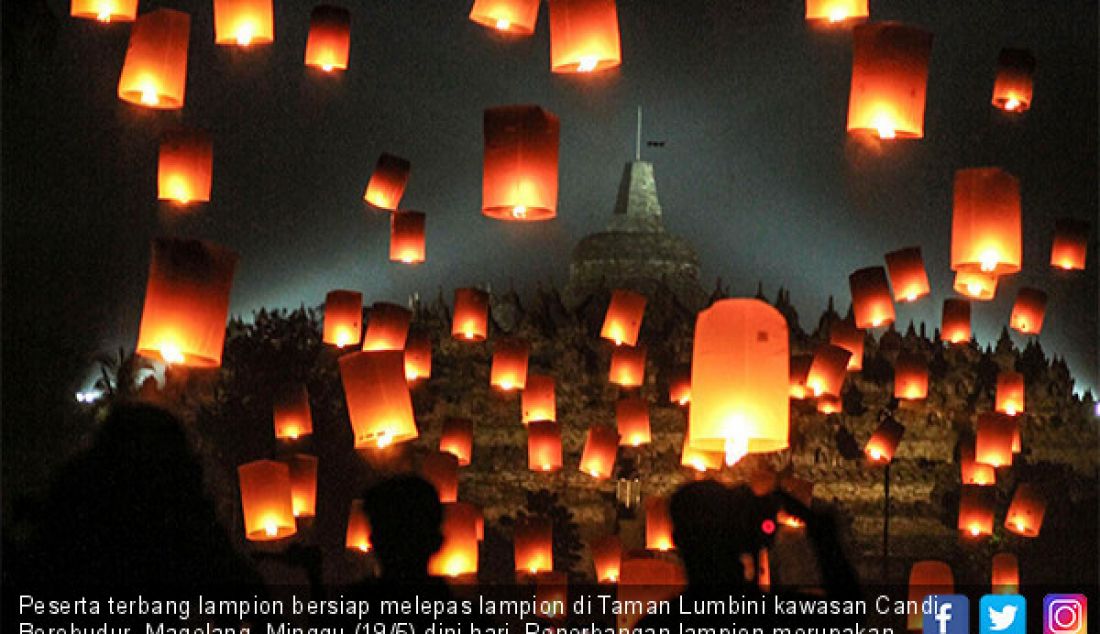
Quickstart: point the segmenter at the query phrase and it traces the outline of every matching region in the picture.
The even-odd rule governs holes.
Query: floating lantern
[[[612,295],[601,330],[601,337],[613,341],[616,346],[622,345],[633,346],[637,345],[637,340],[646,304],[645,296],[631,291],[623,290],[614,290]]]
[[[189,239],[159,238],[153,241],[149,273],[136,350],[139,355],[160,360],[168,364],[205,368],[220,367],[226,328],[230,293],[238,256],[234,252],[213,243]]]
[[[351,503],[346,533],[345,547],[350,550],[355,550],[366,554],[372,549],[371,536],[371,530],[368,518],[363,507],[362,499],[356,499]]]
[[[316,515],[317,478],[318,460],[315,456],[304,454],[294,454],[287,462],[289,470],[293,517],[298,518],[310,518]]]
[[[778,310],[762,301],[754,299],[722,299],[699,313],[696,323],[692,362],[692,405],[689,411],[690,440],[694,448],[704,451],[722,451],[725,455],[727,464],[732,465],[745,454],[777,451],[788,446],[789,420],[789,338],[786,320]]]
[[[1023,412],[1025,407],[1025,384],[1023,374],[1012,371],[1002,371],[998,373],[996,384],[995,411],[1011,416],[1015,416]]]
[[[818,397],[825,395],[839,397],[845,380],[847,369],[851,355],[850,351],[832,344],[821,344],[816,348],[811,365],[806,377],[805,385],[811,395]]]
[[[619,66],[621,62],[619,27],[615,0],[554,0],[549,3],[549,16],[551,47],[551,69],[553,73],[589,73]]]
[[[992,535],[994,520],[994,504],[992,498],[986,494],[987,488],[974,486],[962,486],[960,497],[957,527],[959,531],[971,537],[983,537]]]
[[[1082,221],[1071,219],[1058,219],[1055,224],[1055,231],[1052,245],[1050,262],[1052,267],[1064,270],[1085,270],[1086,262],[1089,231],[1089,225]]]
[[[340,357],[338,361],[356,448],[376,447],[380,448],[418,438],[418,432],[414,418],[408,386],[405,378],[403,352],[398,351],[370,351],[347,354]]]
[[[363,341],[362,350],[369,351],[389,350],[403,351],[405,347],[412,315],[411,311],[399,305],[382,302],[371,305],[366,332]]]
[[[669,510],[669,504],[666,498],[658,496],[652,496],[646,500],[645,508],[646,528],[646,548],[650,550],[662,551],[669,551],[673,549],[672,528],[672,522]]]
[[[580,461],[579,470],[599,480],[607,479],[611,476],[616,459],[620,436],[615,430],[600,426],[593,426],[588,429],[586,440]]]
[[[556,415],[555,378],[548,375],[528,373],[525,387],[521,397],[522,422],[525,424],[535,420],[556,421]]]
[[[1047,293],[1034,288],[1024,287],[1019,290],[1010,318],[1010,326],[1022,334],[1038,335],[1041,330],[1044,318],[1047,301]]]
[[[812,391],[806,385],[810,369],[814,359],[814,355],[806,354],[793,355],[790,361],[789,372],[789,388],[790,398],[797,400],[802,400],[812,396]]]
[[[405,372],[406,378],[410,383],[420,380],[430,378],[431,374],[432,352],[432,342],[429,334],[424,331],[412,331],[407,337],[404,355]]]
[[[158,161],[158,199],[171,201],[184,205],[195,202],[209,202],[212,182],[213,148],[210,136],[200,130],[177,130],[164,133],[160,142]]]
[[[993,90],[992,105],[1006,112],[1019,113],[1025,112],[1030,109],[1033,93],[1033,76],[1035,68],[1035,60],[1030,51],[1019,49],[1002,49],[999,55],[997,72]]]
[[[681,461],[681,465],[685,467],[689,467],[701,474],[711,470],[720,470],[724,464],[725,456],[724,451],[704,451],[699,449],[692,445],[689,428],[685,433],[682,446]]]
[[[1021,235],[1021,203],[1019,182],[1013,175],[996,167],[957,170],[955,178],[952,224],[951,267],[954,271],[978,272],[999,276],[1017,273],[1021,267],[1022,240]]]
[[[309,32],[307,38],[305,57],[305,66],[317,68],[325,72],[344,71],[348,66],[350,43],[350,14],[347,9],[328,5],[318,5],[311,12]]]
[[[984,301],[992,300],[996,294],[998,279],[996,275],[978,272],[960,271],[956,273],[953,287],[955,291],[973,300]]]
[[[1017,487],[1007,512],[1004,525],[1007,530],[1021,536],[1031,538],[1038,537],[1041,529],[1046,508],[1046,502],[1039,490],[1035,487],[1027,483],[1021,483]]]
[[[423,458],[420,467],[420,473],[423,478],[433,485],[437,492],[441,503],[445,504],[457,501],[458,493],[458,460],[453,454],[441,452],[427,453]]]
[[[241,47],[247,47],[254,44],[267,44],[274,41],[273,11],[272,0],[214,0],[215,44],[220,45],[233,45]]]
[[[912,302],[925,296],[930,293],[930,287],[920,247],[910,247],[885,254],[885,259],[895,301],[902,302]]]
[[[869,14],[867,0],[806,0],[805,15],[806,21],[820,25],[830,25],[849,24],[866,19]]]
[[[932,43],[932,34],[920,29],[893,22],[881,22],[857,25],[854,29],[853,58],[847,127],[849,134],[871,134],[882,140],[916,138],[924,138],[924,117],[929,61]]]
[[[429,560],[428,571],[430,575],[457,578],[476,575],[478,568],[479,553],[476,532],[476,509],[471,512],[472,505],[453,502],[444,505],[440,529],[443,537],[442,544]]]
[[[927,360],[918,353],[912,353],[904,351],[897,356],[894,371],[895,376],[894,389],[894,396],[899,399],[906,400],[919,400],[927,397],[929,381]]]
[[[950,566],[944,562],[933,560],[923,560],[915,562],[910,569],[909,584],[908,601],[919,606],[930,595],[952,594],[954,590],[954,580]],[[922,628],[923,614],[921,609],[908,611],[907,620],[907,628],[911,631],[920,631]]]
[[[530,470],[540,472],[551,472],[562,468],[562,450],[561,429],[559,425],[552,421],[532,421],[527,425],[528,437],[528,462]]]
[[[812,506],[814,482],[794,476],[786,476],[780,480],[779,487],[792,497],[808,508]],[[780,509],[776,515],[776,521],[783,526],[796,529],[805,527],[805,521]]]
[[[440,438],[439,451],[451,453],[457,458],[459,466],[466,466],[470,464],[472,458],[473,440],[473,420],[452,417],[445,420],[443,426]]]
[[[474,288],[461,288],[455,290],[454,313],[452,320],[452,337],[459,340],[476,341],[485,341],[488,332],[489,296],[487,292]]]
[[[1013,418],[997,413],[986,412],[979,414],[976,425],[975,460],[980,463],[989,465],[995,468],[1010,465],[1013,459],[1012,446],[1016,428],[1016,423]]]
[[[425,261],[426,248],[425,243],[425,214],[414,211],[401,211],[391,214],[390,251],[390,260],[407,264],[417,264]]]
[[[514,529],[514,559],[516,572],[534,575],[553,570],[553,527],[549,520],[533,517],[527,517],[516,521]]]
[[[849,320],[834,321],[830,327],[829,335],[831,344],[849,351],[851,355],[847,361],[847,372],[861,372],[865,339],[865,332],[857,327]]]
[[[878,426],[869,439],[864,450],[865,454],[872,463],[885,464],[891,462],[896,452],[905,429],[902,425],[892,418],[885,418]]]
[[[827,415],[840,413],[843,409],[843,403],[839,397],[830,395],[821,395],[816,400],[816,408],[818,412]]]
[[[120,22],[132,22],[136,19],[138,7],[138,0],[71,0],[70,16],[76,18],[96,20],[103,23]]]
[[[405,191],[410,175],[411,165],[408,160],[383,152],[379,157],[364,194],[364,200],[373,207],[384,210],[396,211]]]
[[[992,594],[1019,594],[1019,565],[1016,555],[1009,553],[999,553],[992,557],[991,566],[992,570],[991,579]]]
[[[612,351],[609,376],[609,381],[622,387],[639,387],[644,384],[645,378],[646,356],[646,348],[643,344],[635,347],[621,346],[617,347]]]
[[[650,443],[651,437],[649,410],[648,402],[644,398],[636,397],[621,398],[616,404],[616,419],[620,445],[636,447]]]
[[[556,217],[558,186],[558,162],[560,127],[558,117],[535,105],[518,105],[485,109],[484,117],[483,195],[482,210],[484,215],[497,219],[521,221],[547,220]]]
[[[690,402],[690,398],[691,378],[689,369],[680,369],[673,372],[669,380],[669,402],[682,406],[687,406]]]
[[[881,267],[868,267],[852,273],[849,278],[856,327],[864,329],[886,326],[893,322],[895,318],[895,311],[887,281],[885,269]]]
[[[528,36],[534,33],[537,20],[540,0],[475,0],[469,19],[476,23],[510,35]]]
[[[617,600],[619,605],[630,605],[637,601],[636,605],[662,605],[667,601],[671,601],[684,590],[687,582],[681,564],[664,558],[632,556],[623,557],[621,565],[621,577],[618,585]],[[616,617],[616,632],[632,632],[637,624],[643,617],[641,610],[621,610]]]
[[[590,543],[590,550],[596,574],[597,583],[615,583],[619,580],[622,561],[622,542],[620,537],[614,533],[595,540]]]
[[[358,344],[361,338],[363,303],[362,294],[356,291],[340,290],[329,291],[326,296],[324,313],[323,342],[342,348],[346,346]]]
[[[964,299],[951,298],[944,300],[943,305],[940,336],[942,340],[957,345],[969,342],[971,335],[971,311],[970,302]]]
[[[276,439],[288,439],[293,440],[312,433],[312,420],[308,393],[305,385],[297,384],[283,388],[274,398],[274,431]]]
[[[529,344],[524,340],[516,338],[500,338],[495,341],[491,370],[490,382],[492,386],[504,391],[521,390],[525,388],[527,377],[529,350]]]
[[[962,485],[991,486],[996,483],[996,473],[994,468],[990,465],[977,462],[975,458],[975,444],[972,440],[960,445],[960,477]]]
[[[285,538],[297,533],[293,510],[289,468],[285,463],[267,460],[260,460],[240,465],[238,471],[242,508],[246,538],[250,541],[271,541]]]
[[[482,542],[484,538],[484,518],[483,514],[479,508],[473,504],[462,502],[455,502],[445,506],[444,521],[459,520],[463,522],[469,522],[474,528],[475,541]]]
[[[178,109],[183,108],[186,84],[188,47],[190,31],[190,16],[186,13],[170,9],[158,9],[139,17],[133,24],[117,91],[120,100],[142,106],[157,109]]]

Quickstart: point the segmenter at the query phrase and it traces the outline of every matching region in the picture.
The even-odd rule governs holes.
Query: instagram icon
[[[1043,606],[1044,634],[1087,634],[1087,601],[1085,596],[1081,594],[1050,594],[1045,596]]]

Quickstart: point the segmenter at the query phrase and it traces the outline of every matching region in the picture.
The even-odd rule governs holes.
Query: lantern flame
[[[980,257],[980,271],[988,273],[996,271],[999,260],[999,254],[993,250],[986,250]]]
[[[512,213],[513,217],[518,218],[525,218],[527,213],[527,207],[523,205],[518,205],[513,208]]]
[[[503,18],[496,20],[495,26],[498,30],[505,31],[509,29],[511,25],[510,20]]]
[[[142,104],[153,106],[157,105],[159,102],[159,97],[156,88],[147,84],[142,88],[140,100]]]
[[[390,445],[392,441],[391,433],[389,429],[384,429],[378,433],[378,436],[376,442],[377,447],[380,449],[384,448]]]
[[[871,448],[869,451],[869,456],[873,461],[877,461],[881,460],[882,456],[881,452],[876,448]]]
[[[577,72],[591,72],[595,70],[598,64],[599,59],[595,56],[583,56],[578,60]]]
[[[324,72],[331,72],[333,69],[333,64],[329,63],[324,63],[321,67]]]
[[[169,365],[183,363],[185,358],[179,347],[175,344],[171,342],[165,342],[160,347],[160,354],[165,363]]]
[[[506,378],[501,381],[500,385],[501,389],[507,391],[512,390],[514,386],[512,380]]]
[[[336,344],[338,348],[343,348],[350,343],[351,339],[350,335],[347,331],[341,330],[337,335],[337,340]]]
[[[264,530],[267,536],[274,537],[278,535],[278,526],[276,521],[272,520],[268,520],[264,526]]]
[[[97,21],[104,23],[109,23],[111,20],[111,12],[112,8],[110,2],[104,2],[99,4],[99,10],[97,16]]]
[[[725,465],[731,467],[748,454],[748,440],[742,436],[737,437],[727,437],[725,441]],[[742,419],[738,416],[735,421],[740,424]]]
[[[848,18],[848,14],[843,7],[834,7],[830,12],[828,16],[829,22],[834,23],[838,23],[843,21]]]
[[[917,298],[917,292],[912,290],[910,290],[906,295],[905,297],[907,302],[912,302],[916,300]]]
[[[891,140],[896,138],[896,131],[893,120],[888,114],[882,113],[875,116],[873,124],[877,132],[880,139],[887,140]]]
[[[1015,111],[1020,107],[1021,103],[1019,100],[1013,97],[1008,99],[1005,103],[1004,108],[1008,111]]]
[[[1006,405],[1005,409],[1005,413],[1010,416],[1015,416],[1017,413],[1017,408],[1014,402]]]
[[[967,292],[972,296],[980,296],[983,289],[983,287],[981,283],[977,281],[972,281],[966,284]]]
[[[255,28],[253,24],[249,22],[250,23],[245,23],[239,26],[237,31],[236,38],[237,43],[239,46],[246,47],[250,45],[254,35]]]
[[[975,524],[970,527],[969,531],[971,535],[977,537],[980,533],[980,529],[978,525]]]
[[[361,541],[358,545],[358,549],[362,552],[365,553],[369,552],[370,548],[369,544],[365,541]]]

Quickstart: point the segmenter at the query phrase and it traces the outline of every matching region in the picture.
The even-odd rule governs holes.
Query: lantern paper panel
[[[350,12],[345,8],[328,5],[318,5],[312,10],[305,54],[305,65],[327,72],[346,70],[348,66],[350,46]]]
[[[188,47],[190,32],[190,16],[186,13],[170,9],[158,9],[139,17],[133,24],[117,91],[119,99],[133,104],[156,109],[179,109],[183,107],[186,87]]]
[[[691,383],[690,370],[685,368],[674,371],[669,380],[669,401],[680,406],[687,406],[690,402],[690,391]]]
[[[1038,488],[1028,483],[1020,483],[1017,487],[1007,512],[1004,525],[1007,530],[1020,536],[1030,538],[1038,537],[1041,530],[1046,508],[1046,500]]]
[[[1029,50],[1005,48],[1001,50],[998,59],[997,71],[993,91],[992,103],[996,108],[1013,113],[1022,113],[1030,109],[1033,95],[1033,77],[1035,69],[1035,59]]]
[[[473,439],[473,421],[468,419],[450,417],[444,421],[440,437],[439,450],[454,455],[458,461],[458,466],[466,466],[470,464],[472,459]]]
[[[897,357],[894,371],[895,375],[894,396],[899,399],[906,400],[919,400],[927,397],[929,382],[928,364],[922,354],[903,351]]]
[[[799,400],[803,400],[812,397],[812,391],[807,385],[808,377],[815,355],[807,354],[793,355],[790,361],[789,372],[789,392],[792,399]]]
[[[960,444],[959,451],[960,476],[961,484],[965,485],[986,486],[993,486],[996,482],[996,471],[991,465],[976,462],[975,442],[971,440]]]
[[[246,538],[251,541],[270,541],[286,538],[296,533],[296,524],[294,518],[289,468],[285,463],[267,460],[261,460],[239,465],[238,471],[243,518]]]
[[[551,69],[553,73],[589,73],[616,67],[621,64],[621,55],[618,16],[615,0],[551,0],[549,4],[549,17],[551,48]]]
[[[295,518],[310,518],[316,515],[317,480],[318,460],[315,456],[304,454],[295,454],[287,460],[289,470],[292,501],[292,510]]]
[[[368,323],[363,340],[362,351],[404,351],[412,315],[411,311],[399,305],[382,302],[378,302],[371,306],[368,316]]]
[[[443,539],[441,547],[429,558],[428,569],[429,575],[453,578],[471,577],[477,574],[479,562],[479,551],[477,535],[477,519],[479,512],[471,504],[452,502],[444,504],[442,522],[440,527]]]
[[[391,261],[409,264],[415,264],[424,263],[426,256],[426,239],[425,230],[426,218],[425,214],[415,211],[397,211],[391,215],[390,252],[389,257]]]
[[[987,493],[988,489],[977,486],[968,486],[964,485],[961,489],[958,516],[957,527],[960,532],[971,537],[984,537],[992,535],[994,522],[994,499]]]
[[[954,580],[952,571],[949,565],[941,561],[931,560],[921,560],[914,563],[910,570],[908,586],[908,601],[920,605],[928,595],[939,594],[952,594],[954,590]],[[907,620],[907,627],[909,631],[920,631],[922,627],[923,615],[921,610],[908,611]]]
[[[294,440],[312,433],[312,419],[308,392],[306,386],[301,384],[285,386],[275,395],[273,411],[275,438]]]
[[[274,41],[274,24],[272,0],[214,0],[214,12],[215,44],[220,45],[231,45],[246,47],[256,44],[267,44]]]
[[[1043,324],[1047,303],[1047,294],[1039,289],[1024,287],[1019,290],[1010,317],[1010,326],[1015,330],[1026,335],[1036,335],[1040,333]]]
[[[510,35],[527,36],[534,33],[538,15],[540,0],[475,0],[474,4],[469,15],[469,19],[476,23]]]
[[[70,9],[70,17],[94,20],[104,23],[121,22],[132,22],[137,18],[138,0],[71,0]]]
[[[991,559],[991,589],[993,594],[1018,594],[1020,581],[1019,566],[1017,558],[1013,553],[997,553]]]
[[[484,143],[482,209],[484,215],[496,219],[520,221],[538,221],[556,217],[558,191],[558,167],[560,124],[555,115],[535,105],[517,105],[491,108],[484,111]]]
[[[950,298],[943,301],[940,335],[940,339],[954,345],[965,344],[969,342],[972,336],[971,325],[971,308],[969,300]]]
[[[636,397],[627,397],[616,401],[616,419],[620,445],[636,447],[650,443],[651,437],[650,419],[648,402],[644,398]]]
[[[643,344],[634,347],[622,346],[617,347],[612,351],[609,375],[609,382],[623,387],[639,387],[645,383],[646,355],[647,349]]]
[[[410,332],[407,338],[404,354],[404,359],[406,379],[411,383],[417,381],[431,378],[432,356],[432,343],[429,332],[417,330]]]
[[[534,420],[556,421],[556,409],[555,380],[553,376],[529,372],[521,398],[522,423],[526,424]]]
[[[609,304],[601,330],[601,337],[614,342],[617,346],[621,345],[636,346],[646,304],[645,296],[635,292],[626,290],[614,290]]]
[[[598,426],[591,426],[588,431],[579,466],[579,470],[599,480],[610,478],[613,472],[619,444],[619,435],[617,431],[606,427]]]
[[[893,22],[878,22],[858,25],[853,30],[853,61],[847,123],[848,134],[858,135],[869,134],[884,140],[923,138],[925,102],[932,34],[920,29]]]
[[[930,294],[930,287],[920,247],[910,247],[887,253],[885,257],[887,269],[893,291],[894,299],[899,302],[912,302]]]
[[[423,478],[433,485],[437,492],[440,502],[444,504],[456,502],[458,497],[458,460],[453,454],[441,452],[427,453],[423,458],[420,467],[420,473]]]
[[[895,311],[886,276],[886,270],[882,267],[869,267],[855,271],[849,276],[849,280],[856,327],[863,329],[876,328],[889,325],[895,320]]]
[[[364,194],[364,200],[373,207],[381,210],[396,211],[407,186],[411,170],[411,165],[409,161],[403,158],[383,152],[377,162]]]
[[[829,334],[831,344],[849,351],[851,355],[847,361],[847,372],[857,372],[862,370],[863,357],[865,338],[865,332],[857,327],[849,320],[838,320],[831,324]]]
[[[473,288],[461,288],[455,290],[454,309],[452,320],[452,336],[456,339],[470,341],[484,341],[488,335],[489,294],[479,289]]]
[[[383,447],[417,438],[419,434],[414,418],[410,394],[404,371],[404,355],[402,351],[366,351],[342,355],[338,361],[356,448]]]
[[[976,425],[975,460],[980,463],[989,465],[995,468],[1010,465],[1013,460],[1013,441],[1016,431],[1016,421],[1011,417],[1001,414],[989,412],[979,414]]]
[[[997,167],[960,169],[955,174],[952,222],[951,269],[958,272],[984,273],[1001,276],[1020,272],[1022,260],[1021,205],[1019,181],[1012,175]]]
[[[529,344],[524,340],[517,338],[498,338],[495,343],[490,375],[491,386],[504,391],[521,390],[525,388],[528,374]]]
[[[1025,411],[1025,384],[1023,374],[1015,371],[1000,371],[997,376],[995,398],[995,411],[1011,416],[1015,416]]]
[[[542,518],[528,517],[517,520],[514,529],[514,555],[516,573],[537,574],[553,570],[553,528],[550,521]]]
[[[562,449],[561,428],[557,423],[550,421],[533,421],[527,424],[528,440],[528,458],[529,470],[548,473],[559,470],[562,466]]]
[[[161,138],[158,157],[158,199],[172,201],[182,205],[198,202],[209,202],[212,185],[213,145],[210,136],[203,131],[194,129],[182,130],[167,131]]]
[[[868,0],[806,0],[805,13],[806,21],[817,24],[834,25],[849,24],[864,20],[869,17]]]
[[[367,554],[372,548],[371,537],[371,530],[368,518],[363,507],[363,501],[359,499],[354,499],[350,506],[345,540],[345,549],[354,550]]]
[[[1051,251],[1050,263],[1052,267],[1068,271],[1075,270],[1084,270],[1086,266],[1089,234],[1090,230],[1088,223],[1079,220],[1062,218],[1056,221]]]
[[[598,583],[616,583],[620,576],[623,546],[621,539],[618,535],[612,534],[593,540],[589,545]]]
[[[664,552],[674,549],[672,537],[673,528],[667,498],[659,496],[652,496],[646,500],[645,508],[646,528],[646,549]]]
[[[356,291],[340,290],[333,290],[326,295],[324,312],[323,335],[322,339],[324,343],[334,345],[340,348],[350,345],[355,345],[359,343],[362,335],[362,323],[363,301],[362,294]]]
[[[903,426],[892,418],[885,418],[878,426],[869,439],[864,450],[866,456],[872,463],[881,464],[886,464],[892,461],[905,430]]]
[[[825,395],[839,397],[844,383],[851,355],[850,351],[832,344],[821,344],[816,349],[807,375],[805,384],[809,391],[809,395],[816,397]]]
[[[681,565],[668,559],[627,555],[623,557],[621,564],[621,574],[616,598],[620,605],[627,605],[631,602],[638,601],[640,605],[656,602],[671,601],[682,592],[686,585],[686,578]],[[631,632],[644,616],[635,610],[622,610],[616,617],[615,625],[618,632]]]
[[[992,300],[996,294],[998,283],[998,277],[992,274],[978,272],[960,271],[956,273],[953,287],[955,291],[972,300],[983,301]]]

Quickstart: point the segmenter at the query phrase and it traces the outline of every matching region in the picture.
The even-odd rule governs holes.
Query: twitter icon
[[[1001,595],[988,594],[982,597],[980,603],[979,616],[980,634],[1026,634],[1026,599],[1022,596],[1013,594]]]

